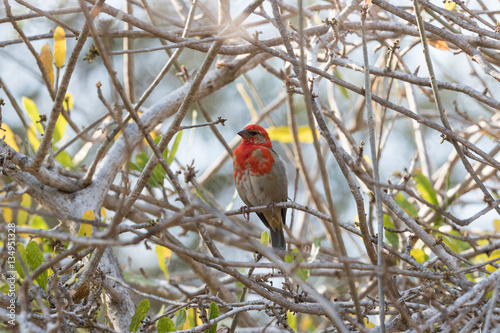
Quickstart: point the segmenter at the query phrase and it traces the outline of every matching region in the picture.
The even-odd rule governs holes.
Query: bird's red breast
[[[238,184],[243,178],[247,169],[250,171],[250,176],[261,176],[270,173],[275,161],[273,156],[268,148],[248,142],[244,142],[235,149],[233,157],[234,177],[235,183]]]

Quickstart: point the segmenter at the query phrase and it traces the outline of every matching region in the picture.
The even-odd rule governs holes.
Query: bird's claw
[[[276,207],[276,203],[274,202],[270,202],[272,203],[269,203],[267,207],[271,208],[272,214],[273,215],[274,215]]]
[[[242,214],[244,219],[246,219],[247,223],[249,221],[250,211],[249,207],[247,206],[243,206],[239,208],[241,209],[240,210]]]

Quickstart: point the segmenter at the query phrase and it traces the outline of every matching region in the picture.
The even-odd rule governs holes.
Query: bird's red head
[[[237,133],[242,137],[242,143],[245,144],[245,143],[261,145],[265,147],[272,148],[272,144],[268,134],[264,128],[256,124],[252,124],[245,127],[242,131]]]

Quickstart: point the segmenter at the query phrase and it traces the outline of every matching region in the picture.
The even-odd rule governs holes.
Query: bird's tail
[[[270,228],[271,239],[273,248],[278,250],[285,251],[286,249],[286,245],[285,238],[283,230],[283,228],[275,230],[271,229]]]

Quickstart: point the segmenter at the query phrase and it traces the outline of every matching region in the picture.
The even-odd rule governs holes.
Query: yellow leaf
[[[309,126],[301,126],[299,127],[298,128],[298,137],[300,142],[305,143],[313,143],[314,141],[312,132]],[[319,134],[316,130],[316,135],[318,138]]]
[[[316,24],[317,25],[321,25],[321,19],[319,15],[315,14],[313,15],[313,19]]]
[[[244,84],[238,83],[236,86],[237,89],[244,101],[250,113],[252,119],[258,118],[257,117],[257,113],[254,107],[250,97],[247,93],[243,85]]]
[[[480,239],[482,240],[478,240],[478,245],[481,246],[488,245],[490,242],[489,241],[485,239]]]
[[[196,321],[197,321],[198,316],[196,316],[196,309],[194,308],[190,308],[192,309],[187,310],[187,319],[184,323],[182,328],[183,330],[187,330],[192,327],[197,326],[195,322]]]
[[[441,40],[439,41],[438,41],[427,39],[428,44],[434,47],[435,48],[440,50],[449,51],[449,47],[446,42]]]
[[[155,245],[155,252],[156,252],[160,268],[164,274],[167,280],[169,279],[169,275],[167,266],[166,261],[166,259],[170,260],[172,255],[172,253],[170,249],[163,247],[159,245]]]
[[[55,31],[53,36],[54,40],[54,59],[56,67],[61,68],[62,68],[65,62],[66,46],[65,32],[63,28],[59,26],[55,29]]]
[[[13,149],[17,152],[19,152],[19,148],[15,140],[15,138],[14,134],[9,126],[5,123],[3,123],[2,126],[2,128],[6,131],[2,131],[0,132],[0,136],[2,136],[1,133],[3,132],[4,137],[5,136],[3,140]]]
[[[31,124],[29,128],[27,129],[28,139],[29,142],[34,152],[36,152],[37,151],[39,146],[40,146],[40,140],[37,138],[36,133],[36,128],[35,124]]]
[[[363,158],[368,164],[369,165],[371,166],[372,165],[371,162],[370,158],[366,155],[363,155]]]
[[[72,110],[73,106],[73,98],[71,93],[69,92],[68,92],[65,94],[65,98],[63,102],[63,107],[65,111],[69,111]]]
[[[369,320],[365,317],[364,319],[363,317],[365,328],[370,329],[375,327],[374,323],[367,321]]]
[[[35,126],[39,133],[44,134],[44,131],[42,126],[40,122],[40,115],[37,109],[36,105],[33,100],[23,96],[22,99],[23,104],[27,112],[30,119],[35,125]]]
[[[78,236],[81,237],[90,237],[92,233],[92,225],[85,223],[81,223],[80,226],[78,233]]]
[[[50,82],[53,87],[54,83],[54,72],[52,63],[53,61],[53,56],[49,45],[48,43],[43,46],[41,51],[40,54],[40,58],[43,64],[49,78]]]
[[[412,249],[410,253],[410,257],[411,255],[418,263],[422,263],[425,262],[425,253],[423,250],[419,249]]]
[[[451,10],[455,9],[456,5],[457,4],[453,1],[446,0],[444,4],[444,8],[447,10],[451,11]]]
[[[11,223],[13,219],[13,214],[12,209],[8,208],[9,207],[4,207],[2,210],[2,214],[4,219],[7,224]]]
[[[500,232],[500,219],[495,219],[493,222],[494,227],[497,232]]]
[[[299,331],[315,331],[313,330],[315,327],[314,322],[312,316],[313,315],[306,314],[305,315],[301,315],[301,319],[299,323]]]
[[[354,218],[354,222],[355,226],[358,230],[360,230],[359,221],[359,216],[357,213]]]
[[[472,262],[476,264],[482,263],[486,261],[488,261],[488,255],[484,253],[478,255],[471,259]]]
[[[90,237],[92,233],[92,225],[84,223],[81,223],[78,234],[78,236],[83,237]],[[92,210],[88,210],[83,214],[82,219],[87,220],[93,221],[95,219],[95,215],[93,211]]]
[[[44,217],[38,216],[36,216],[32,215],[29,220],[28,223],[29,226],[36,229],[47,230],[49,229],[49,227],[43,218]]]
[[[107,217],[106,216],[106,212],[104,207],[101,207],[101,216]]]
[[[82,219],[89,220],[93,221],[95,219],[95,215],[93,211],[92,210],[88,210],[83,214]]]
[[[120,136],[121,136],[122,132],[120,129],[115,136],[114,139],[116,142]]]
[[[29,208],[31,207],[31,201],[32,203],[31,196],[28,194],[26,193],[22,195],[22,197],[21,206]]]
[[[17,220],[17,225],[21,226],[22,225],[26,224],[29,215],[27,211],[21,209],[18,211]],[[25,193],[22,196],[21,206],[23,207],[30,208],[31,206],[31,197],[30,195]]]
[[[54,132],[53,136],[54,142],[58,142],[64,135],[67,124],[67,121],[62,114],[60,114],[56,122],[55,129],[54,127]]]
[[[122,130],[119,130],[117,134],[115,135],[114,139],[116,142],[121,135],[122,133]],[[133,123],[134,121],[133,119],[129,119],[128,123]],[[147,145],[147,140],[144,139],[144,141]],[[138,113],[139,115],[139,112]]]
[[[152,129],[154,130],[149,133],[154,142],[157,142],[155,141],[158,136],[159,134],[160,136],[160,132],[158,130],[154,129]],[[149,145],[146,138],[143,139],[144,145],[149,146]],[[121,134],[120,132],[119,134]]]
[[[491,259],[499,258],[500,256],[500,250],[497,249],[492,252],[489,257],[488,260],[493,260]],[[486,266],[486,270],[492,273],[496,271],[497,269],[497,268],[489,264]],[[493,263],[497,264],[500,264],[500,260],[498,260]]]
[[[296,315],[290,311],[288,311],[286,317],[287,323],[293,331],[297,331],[297,324]]]
[[[293,142],[293,138],[291,134],[288,126],[278,126],[276,127],[271,127],[266,130],[271,140],[277,141],[285,143],[289,143]],[[309,126],[299,126],[298,129],[298,138],[300,142],[305,143],[313,143],[313,136]]]
[[[149,133],[153,140],[154,140],[158,137],[159,133],[160,132],[156,129],[155,129]]]

